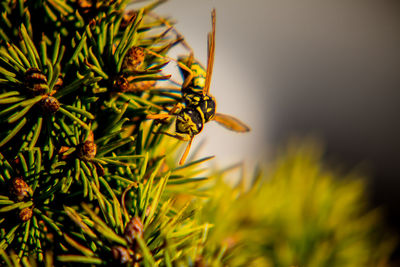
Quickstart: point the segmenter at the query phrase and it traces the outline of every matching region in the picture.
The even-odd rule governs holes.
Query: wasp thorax
[[[85,160],[92,159],[96,156],[97,151],[97,147],[95,143],[93,141],[87,140],[78,146],[78,157]]]
[[[176,122],[176,132],[181,133],[187,134],[191,136],[193,136],[197,134],[202,130],[203,126],[203,120],[201,115],[197,110],[188,108],[185,108],[178,114]]]
[[[133,254],[134,253],[130,250],[122,246],[116,246],[112,247],[111,251],[114,259],[118,261],[119,263],[124,264],[130,261],[132,258],[131,254]]]
[[[47,78],[39,69],[35,68],[30,68],[25,72],[24,83],[26,87],[26,88],[34,94],[37,95],[45,94],[46,92],[48,87],[47,82]]]
[[[27,221],[31,219],[33,214],[33,211],[31,207],[27,207],[23,209],[22,209],[19,214],[20,219],[23,221]]]
[[[139,217],[135,217],[131,219],[127,224],[124,231],[124,236],[128,243],[132,245],[135,245],[136,241],[136,237],[143,237],[143,224],[140,218]]]
[[[50,96],[48,96],[44,98],[40,101],[41,106],[45,112],[54,113],[59,110],[60,106],[60,104],[58,100],[54,97]]]
[[[135,71],[139,70],[142,65],[143,65],[145,57],[144,49],[141,47],[133,47],[129,49],[124,59],[123,66],[123,68],[128,70]]]
[[[10,190],[12,194],[16,197],[18,201],[22,201],[23,199],[32,195],[32,190],[28,184],[21,178],[14,178],[11,182],[11,186]]]

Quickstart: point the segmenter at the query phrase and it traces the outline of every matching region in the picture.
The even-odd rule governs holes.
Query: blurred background
[[[224,165],[243,160],[249,168],[256,162],[273,158],[276,150],[294,136],[316,136],[325,146],[327,162],[344,169],[362,166],[371,177],[370,186],[373,204],[386,204],[388,220],[394,227],[400,225],[400,210],[397,206],[400,201],[400,139],[400,33],[400,1],[392,0],[324,0],[250,0],[246,1],[232,0],[205,1],[191,0],[171,0],[157,8],[157,12],[175,18],[177,22],[176,26],[193,48],[198,59],[206,65],[206,37],[211,28],[210,15],[213,6],[217,11],[216,53],[211,92],[218,101],[218,112],[229,114],[239,118],[251,126],[252,130],[249,134],[232,133],[213,123],[208,123],[201,135],[195,140],[195,144],[206,138],[203,155],[216,155],[218,164]]]

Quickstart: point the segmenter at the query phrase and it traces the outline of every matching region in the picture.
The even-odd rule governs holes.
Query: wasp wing
[[[208,53],[207,66],[207,70],[205,86],[203,90],[203,95],[205,95],[209,93],[209,91],[213,69],[214,62],[215,46],[215,35],[216,13],[214,8],[212,11],[212,32],[208,34]]]
[[[238,119],[232,116],[226,114],[216,113],[213,119],[214,120],[226,128],[232,131],[239,132],[246,132],[250,131],[250,128],[246,124],[242,122]]]

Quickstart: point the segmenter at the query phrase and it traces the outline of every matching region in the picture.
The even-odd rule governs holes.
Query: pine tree
[[[172,196],[176,191],[197,192],[198,184],[206,179],[195,177],[201,171],[198,166],[208,158],[177,167],[175,151],[180,143],[160,133],[171,125],[167,120],[149,120],[146,116],[169,111],[170,107],[181,101],[180,87],[156,86],[158,82],[171,76],[163,73],[163,68],[170,60],[165,56],[171,48],[181,43],[183,39],[173,28],[168,19],[155,15],[152,10],[163,1],[158,1],[137,10],[125,11],[128,1],[53,0],[35,1],[2,1],[0,64],[0,121],[2,129],[0,133],[1,165],[0,179],[1,247],[3,258],[9,264],[32,259],[41,262],[53,260],[59,264],[85,263],[96,264],[123,264],[153,266],[162,262],[170,266],[193,255],[208,225],[200,225],[192,216],[193,206],[176,207]]]

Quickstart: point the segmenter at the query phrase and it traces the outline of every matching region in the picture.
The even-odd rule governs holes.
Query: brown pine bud
[[[131,254],[133,254],[134,253],[130,250],[122,246],[114,246],[111,251],[112,251],[113,258],[119,262],[119,263],[124,264],[130,261],[132,258]]]
[[[60,106],[60,104],[58,100],[54,97],[50,96],[47,96],[43,98],[40,103],[41,105],[41,106],[45,112],[54,113],[59,110]]]
[[[30,220],[32,218],[33,212],[32,208],[31,207],[27,207],[23,209],[22,209],[19,214],[20,219],[25,222],[26,221]]]
[[[97,147],[95,143],[92,141],[87,140],[78,146],[78,157],[82,159],[87,160],[93,159],[96,155],[97,151]]]
[[[25,198],[32,195],[32,190],[28,184],[21,178],[14,178],[11,182],[11,186],[10,190],[13,195],[15,196],[18,201],[22,201]]]
[[[139,70],[139,68],[143,65],[145,57],[144,49],[141,47],[133,47],[129,49],[124,59],[123,66],[123,68],[128,70],[135,71]]]
[[[130,85],[130,84],[126,78],[122,76],[118,76],[114,81],[113,87],[116,92],[125,92],[129,91]]]
[[[35,68],[30,68],[25,72],[24,83],[26,89],[33,93],[35,95],[40,95],[45,94],[48,87],[47,82],[47,78],[39,69]]]
[[[128,222],[125,228],[124,235],[125,238],[129,244],[134,245],[136,244],[136,237],[143,237],[143,224],[140,218],[138,217],[134,217]]]

